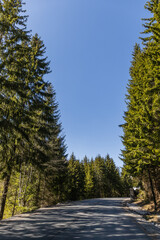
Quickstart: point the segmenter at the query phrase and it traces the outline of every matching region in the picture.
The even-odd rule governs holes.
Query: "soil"
[[[148,212],[148,214],[146,214],[143,216],[147,221],[155,223],[160,224],[160,199],[158,202],[158,211],[155,211],[154,207],[154,203],[152,201],[149,203],[147,203],[141,200],[136,200],[138,201],[133,202],[142,208],[142,210],[144,210]]]

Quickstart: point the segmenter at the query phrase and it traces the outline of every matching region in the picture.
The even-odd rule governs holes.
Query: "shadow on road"
[[[65,205],[61,205],[57,207],[44,208],[40,209],[34,213],[30,214],[23,214],[19,216],[16,216],[7,220],[0,222],[0,240],[33,239],[58,239],[68,240],[75,239],[95,239],[126,240],[149,239],[132,218],[128,216],[121,206],[122,200],[124,199],[93,199],[91,200],[87,200],[75,202]]]

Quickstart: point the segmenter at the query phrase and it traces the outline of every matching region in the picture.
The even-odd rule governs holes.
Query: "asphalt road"
[[[106,198],[102,199],[96,199],[73,202],[69,204],[61,205],[56,206],[47,208],[42,208],[31,214],[24,214],[10,218],[11,219],[0,221],[0,240],[14,240],[25,239],[23,240],[36,239],[53,240],[55,239],[60,240],[60,239],[64,240],[81,239],[81,240],[94,239],[100,240],[104,239],[113,240],[146,240],[150,239],[145,233],[139,224],[124,210],[122,206],[122,201],[125,199],[119,198]]]

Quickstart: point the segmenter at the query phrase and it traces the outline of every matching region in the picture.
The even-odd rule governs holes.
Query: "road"
[[[0,240],[17,240],[21,239],[26,240],[33,239],[56,240],[67,240],[78,239],[82,240],[95,239],[100,240],[104,239],[111,240],[146,240],[150,239],[145,233],[139,224],[124,210],[122,206],[122,201],[125,199],[119,198],[105,198],[101,199],[96,199],[73,202],[69,204],[54,206],[55,207],[42,208],[33,213],[32,214],[28,213],[13,217],[7,220],[0,221]]]

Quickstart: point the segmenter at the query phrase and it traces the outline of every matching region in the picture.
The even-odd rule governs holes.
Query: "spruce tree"
[[[68,177],[67,175],[68,181],[68,196],[70,200],[79,200],[83,198],[84,196],[84,178],[85,174],[84,172],[84,168],[83,164],[78,161],[80,160],[77,160],[74,154],[72,154],[68,162]]]
[[[94,169],[96,181],[96,193],[97,197],[106,197],[107,193],[106,188],[107,190],[107,177],[106,172],[105,159],[103,158],[99,155],[95,158],[94,163]]]
[[[105,157],[106,172],[107,186],[106,191],[108,196],[111,197],[121,196],[122,194],[122,184],[120,175],[119,170],[116,166],[112,158],[107,154],[106,159]]]
[[[139,151],[141,146],[138,145],[136,141],[140,139],[140,133],[139,128],[141,120],[141,112],[142,108],[141,108],[143,89],[143,82],[141,78],[142,75],[144,70],[143,62],[144,63],[141,52],[140,47],[136,44],[134,49],[133,56],[132,65],[130,69],[130,73],[131,79],[129,82],[128,87],[127,86],[128,93],[126,96],[127,111],[126,111],[124,116],[125,124],[122,125],[124,133],[124,136],[122,137],[125,148],[126,149],[122,150],[122,154],[123,158],[122,159],[127,166],[129,171],[133,174],[134,173],[140,170],[139,167],[138,163],[140,156],[140,151]]]
[[[1,110],[0,116],[1,138],[1,149],[0,154],[2,170],[3,170],[4,184],[3,194],[1,203],[0,218],[2,220],[8,188],[8,187],[12,170],[18,158],[19,149],[21,146],[21,141],[22,137],[27,138],[25,129],[21,126],[22,122],[25,118],[24,109],[24,98],[27,98],[25,91],[24,74],[25,76],[26,70],[27,62],[25,57],[28,52],[28,47],[25,43],[30,40],[30,36],[26,30],[26,24],[27,17],[23,13],[21,0],[4,0],[0,2],[0,77],[1,81],[0,88],[1,95],[0,93],[1,102],[0,106]]]
[[[134,54],[132,64],[130,71],[131,79],[128,89],[127,104],[127,110],[124,118],[126,123],[123,126],[124,134],[123,141],[125,148],[122,152],[123,158],[127,169],[134,175],[148,173],[151,189],[156,210],[157,206],[156,198],[153,181],[155,170],[160,164],[159,155],[160,157],[160,138],[159,121],[160,117],[159,104],[160,100],[159,96],[160,76],[159,77],[160,63],[159,57],[160,53],[160,3],[156,0],[150,0],[145,7],[154,15],[148,19],[144,19],[145,23],[144,26],[145,28],[144,33],[148,36],[141,38],[144,45],[143,51],[137,50]]]
[[[62,133],[62,125],[60,122],[60,115],[58,107],[58,103],[56,101],[56,94],[53,88],[52,84],[48,84],[47,90],[48,96],[45,97],[46,105],[46,106],[43,113],[43,119],[46,125],[45,124],[44,130],[47,146],[47,154],[49,157],[48,161],[43,163],[42,165],[45,169],[45,174],[48,181],[54,190],[54,191],[58,197],[59,201],[63,200],[65,197],[65,185],[64,185],[66,177],[67,171],[66,152],[65,137]]]
[[[85,197],[88,198],[92,198],[94,195],[94,184],[93,173],[91,169],[91,164],[88,158],[87,159],[86,155],[83,161],[85,174],[84,181],[84,185]]]
[[[49,90],[50,84],[44,80],[45,75],[50,73],[49,63],[45,55],[45,47],[42,40],[36,35],[32,37],[30,33],[26,30],[26,26],[27,16],[23,16],[25,12],[21,9],[23,5],[22,0],[5,0],[0,2],[0,39],[1,43],[0,48],[0,71],[1,85],[0,83],[1,100],[0,109],[1,107],[0,118],[1,135],[0,150],[1,171],[3,171],[4,187],[1,205],[0,218],[3,217],[4,210],[9,183],[13,168],[20,171],[22,163],[30,164],[40,171],[47,168],[46,165],[53,160],[64,162],[65,160],[65,150],[64,138],[61,134],[61,124],[58,123],[59,117],[57,105],[52,98],[54,98],[55,94]]]

